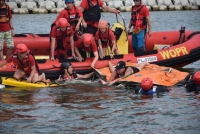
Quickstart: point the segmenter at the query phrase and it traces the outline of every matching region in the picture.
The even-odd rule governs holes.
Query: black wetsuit
[[[100,7],[99,4],[98,0],[96,0],[97,2],[97,4],[95,5],[92,4],[91,0],[87,0],[89,8],[86,10],[84,10],[83,15],[84,20],[87,22],[99,22],[99,21],[101,17]],[[90,33],[94,35],[94,37],[96,33],[98,29],[98,28],[91,25],[92,24],[87,24],[87,26],[85,29],[83,26],[83,33]]]
[[[186,76],[184,82],[185,80],[185,84],[186,90],[187,92],[198,91],[200,91],[200,84],[195,84],[193,80],[194,74],[196,73],[191,73]]]
[[[125,73],[128,67],[131,67],[133,71],[133,74],[139,72],[140,70],[138,68],[131,66],[126,66],[125,69],[124,73]],[[122,76],[117,73],[117,77],[119,77],[117,78],[124,77]],[[117,71],[116,70],[116,72],[117,72]],[[124,74],[123,74],[123,75],[124,75]]]
[[[191,79],[187,81],[185,85],[186,89],[187,92],[198,91],[200,91],[200,85],[194,83],[192,79]]]

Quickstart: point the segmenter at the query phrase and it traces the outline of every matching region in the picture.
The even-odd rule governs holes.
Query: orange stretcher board
[[[189,74],[186,72],[182,72],[172,68],[161,66],[156,65],[152,64],[148,64],[150,65],[145,66],[142,70],[137,73],[131,75],[126,78],[123,78],[119,80],[122,81],[130,81],[140,83],[142,79],[147,77],[151,78],[154,84],[156,84],[166,86],[173,86],[179,82],[185,79],[185,77]],[[98,69],[101,73],[102,75],[106,75],[107,81],[110,78],[111,74],[110,70],[107,66],[106,68]],[[132,63],[128,62],[127,61],[126,66],[135,66],[136,68],[137,64],[136,63]]]

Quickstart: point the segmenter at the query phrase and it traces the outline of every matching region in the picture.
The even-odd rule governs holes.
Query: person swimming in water
[[[200,91],[200,71],[195,72],[194,74],[190,74],[185,78],[186,84],[185,83],[186,91],[189,92],[196,91]]]
[[[60,67],[60,68],[63,73],[63,74],[59,76],[59,78],[55,81],[57,82],[70,80],[75,79],[84,79],[91,78],[94,73],[95,72],[92,72],[87,74],[81,75],[83,74],[79,74],[74,71],[73,72],[73,67],[71,63],[69,62],[65,62],[61,64]]]

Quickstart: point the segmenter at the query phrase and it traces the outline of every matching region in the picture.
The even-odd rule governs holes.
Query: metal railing
[[[121,17],[124,25],[124,29],[126,34],[126,40],[128,40],[128,33],[127,33],[125,21],[123,15],[119,13],[119,14]],[[118,14],[116,14],[116,19],[118,24],[119,23],[118,16]]]

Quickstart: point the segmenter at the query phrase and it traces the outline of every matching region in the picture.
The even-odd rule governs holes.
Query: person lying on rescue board
[[[14,66],[15,66],[16,70],[13,77],[17,79],[18,80],[22,78],[23,78],[27,79],[27,82],[38,82],[36,81],[50,82],[50,80],[45,78],[47,77],[45,75],[43,72],[40,76],[39,73],[39,69],[34,57],[31,52],[30,52],[25,44],[18,44],[14,53],[10,56],[3,62],[0,64],[0,68],[1,67],[9,63],[13,62]],[[26,76],[26,75],[29,75],[28,79]]]
[[[126,63],[123,61],[119,61],[116,66],[115,68],[109,60],[109,67],[111,72],[111,76],[108,81],[108,82],[105,81],[100,79],[100,83],[104,85],[108,84],[111,85],[118,81],[118,80],[123,78],[128,77],[128,76],[138,72],[143,69],[146,65],[150,65],[149,64],[147,61],[140,63],[135,67],[131,66],[126,66]]]
[[[192,76],[192,74],[190,74],[185,78],[186,84],[185,83],[186,91],[189,92],[196,91],[200,91],[200,71],[195,72]]]
[[[73,71],[73,67],[71,63],[69,62],[65,62],[61,64],[60,68],[63,73],[64,74],[59,76],[59,77],[55,82],[65,81],[69,80],[78,79],[86,79],[92,77],[92,75],[95,73],[93,72],[83,75],[81,74],[77,74],[77,73]]]
[[[93,62],[92,60],[91,67],[93,68],[95,67],[95,63],[98,61],[98,57],[99,59],[97,44],[96,46],[95,40],[92,34],[84,33],[86,34],[84,34],[79,38],[77,42],[75,42],[75,52],[78,57],[77,58],[78,61],[80,62],[86,59],[87,55],[86,57],[86,52],[89,52],[90,53],[90,57],[94,57]]]
[[[114,34],[109,27],[107,21],[105,20],[100,20],[99,24],[98,25],[98,31],[96,33],[95,37],[98,42],[98,45],[101,53],[100,54],[100,58],[101,58],[105,57],[107,48],[110,47],[111,51],[110,53],[110,57],[113,58],[113,54],[118,55],[119,53],[116,42],[115,36]]]

